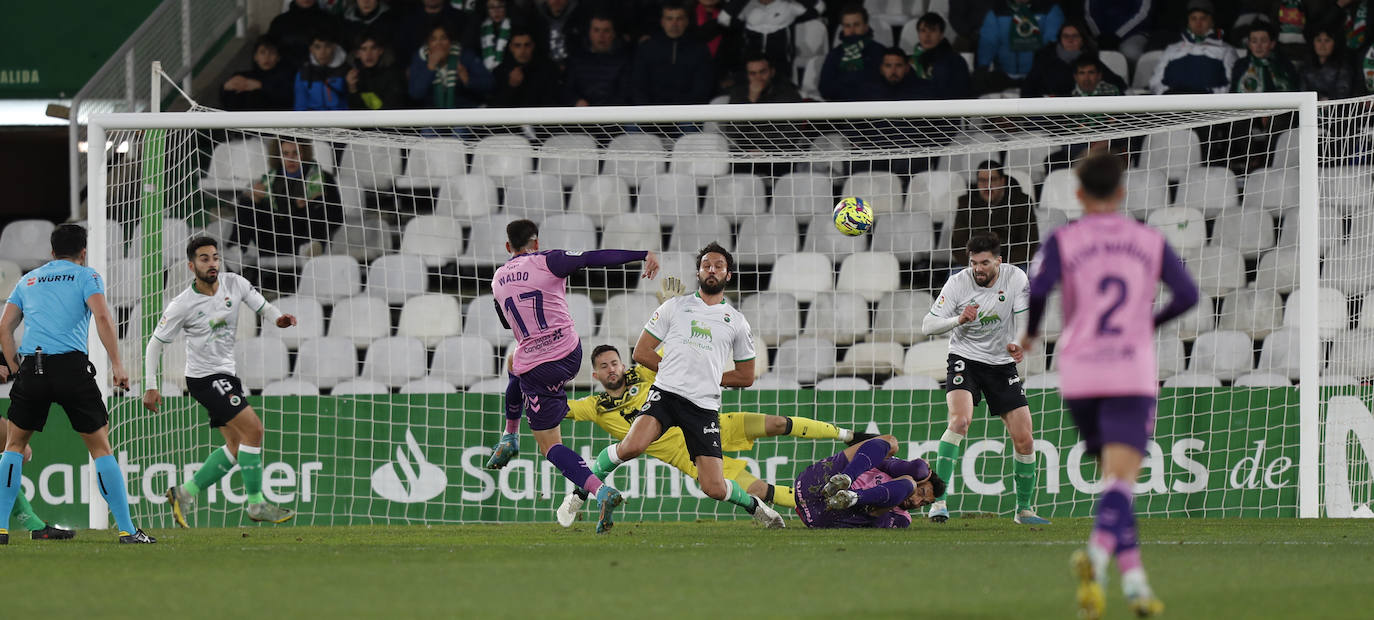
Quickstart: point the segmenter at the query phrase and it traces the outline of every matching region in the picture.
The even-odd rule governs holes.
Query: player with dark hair
[[[108,411],[87,352],[89,323],[94,316],[98,336],[109,357],[112,382],[117,387],[128,389],[128,376],[118,351],[116,323],[105,300],[103,278],[87,265],[87,230],[77,224],[58,225],[50,237],[53,260],[21,277],[10,296],[0,319],[0,351],[4,354],[0,369],[0,383],[14,378],[7,415],[9,423],[5,451],[0,460],[0,530],[0,544],[8,544],[9,515],[21,491],[22,466],[33,434],[44,429],[52,403],[60,404],[93,458],[97,485],[119,528],[118,541],[124,544],[149,544],[157,541],[133,525],[130,515],[124,474],[112,452],[108,437]],[[13,333],[22,320],[27,324],[21,345],[16,346]]]
[[[821,460],[805,469],[796,480],[797,500],[796,511],[805,525],[811,528],[907,528],[912,522],[909,511],[934,502],[945,493],[945,482],[921,459],[904,460],[894,457],[898,445],[895,436],[883,435],[854,445],[840,453]]]
[[[1014,448],[1013,465],[1016,505],[1013,520],[1018,524],[1043,525],[1050,523],[1036,514],[1033,503],[1037,474],[1037,467],[1029,405],[1016,366],[1024,357],[1016,339],[1016,315],[1026,311],[1028,278],[1020,268],[1002,262],[1000,241],[995,233],[985,231],[974,234],[967,243],[969,266],[949,278],[923,321],[923,330],[928,336],[952,331],[945,389],[949,415],[948,426],[940,440],[935,468],[942,480],[951,485],[962,442],[968,432],[975,407],[986,397],[989,413],[1000,417],[1011,436]],[[949,517],[947,503],[943,499],[932,505],[928,515],[933,522],[945,522]]]
[[[517,345],[511,356],[511,378],[507,388],[506,429],[487,466],[495,469],[505,465],[518,451],[518,427],[521,401],[541,453],[576,486],[596,494],[600,508],[598,532],[609,529],[614,508],[623,501],[620,493],[591,472],[580,455],[562,443],[559,425],[569,410],[565,385],[575,377],[582,363],[581,344],[565,299],[567,277],[586,267],[619,265],[643,260],[643,277],[653,278],[660,268],[655,252],[608,249],[584,252],[539,249],[538,228],[532,221],[521,219],[508,224],[506,249],[513,256],[495,271],[491,286],[497,311],[503,324],[514,332]]]
[[[1095,524],[1086,551],[1075,552],[1072,563],[1079,582],[1077,596],[1081,618],[1100,618],[1105,606],[1103,588],[1113,556],[1122,575],[1122,589],[1129,606],[1139,617],[1162,613],[1163,605],[1150,589],[1141,560],[1133,506],[1133,488],[1154,427],[1158,379],[1153,333],[1158,326],[1179,316],[1198,302],[1198,290],[1187,269],[1160,232],[1118,212],[1124,197],[1122,162],[1110,155],[1100,154],[1086,158],[1076,169],[1080,184],[1077,195],[1084,208],[1083,218],[1054,230],[1037,255],[1030,286],[1028,325],[1019,347],[1028,351],[1034,343],[1048,298],[1055,285],[1063,280],[1064,329],[1056,349],[1061,392],[1090,454],[1099,456],[1105,486],[1097,504]],[[1157,313],[1153,309],[1158,284],[1162,282],[1172,291],[1172,301]]]
[[[179,332],[185,331],[186,361],[184,371],[189,394],[206,409],[211,427],[219,430],[226,443],[213,451],[191,479],[167,489],[166,495],[175,522],[182,528],[189,527],[187,518],[198,494],[222,478],[238,463],[247,497],[245,511],[251,521],[281,523],[294,518],[294,511],[267,502],[263,494],[263,447],[264,425],[250,404],[237,373],[235,351],[239,307],[246,306],[281,329],[296,325],[296,318],[275,308],[247,280],[237,274],[220,272],[221,261],[216,240],[203,235],[190,239],[186,247],[187,267],[194,277],[191,286],[169,302],[145,349],[143,407],[157,413],[161,400],[158,368],[164,345],[172,343]]]

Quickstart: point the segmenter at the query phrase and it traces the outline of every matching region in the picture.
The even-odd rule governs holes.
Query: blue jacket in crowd
[[[699,40],[685,35],[672,40],[660,31],[637,47],[633,58],[632,85],[633,92],[632,104],[702,104],[709,103],[714,85],[715,70],[707,45]]]
[[[1040,43],[1029,49],[1018,51],[1013,49],[1011,33],[1016,24],[1012,10],[1007,2],[999,2],[987,13],[980,30],[976,63],[979,69],[994,68],[1013,78],[1020,79],[1029,73],[1036,52],[1041,46],[1057,40],[1058,32],[1064,22],[1064,16],[1058,4],[1050,0],[1030,0],[1031,12],[1036,18],[1039,30]]]

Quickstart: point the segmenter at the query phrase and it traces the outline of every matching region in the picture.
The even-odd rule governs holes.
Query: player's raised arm
[[[0,364],[0,382],[8,381],[18,371],[17,356],[17,345],[14,338],[14,331],[23,319],[22,309],[14,303],[7,303],[2,316],[0,316],[0,350],[4,357],[3,364]]]
[[[296,316],[284,313],[269,302],[265,298],[259,291],[244,280],[243,285],[247,288],[241,300],[251,308],[266,321],[274,324],[279,328],[286,328],[297,325]]]
[[[658,259],[654,251],[607,249],[582,252],[570,252],[559,250],[549,251],[546,259],[550,270],[554,275],[565,278],[579,270],[588,267],[614,266],[639,261],[645,261],[642,276],[651,279],[656,276],[659,269]]]

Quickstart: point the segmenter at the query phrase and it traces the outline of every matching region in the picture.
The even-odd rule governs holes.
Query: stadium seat
[[[820,380],[813,388],[818,391],[866,391],[872,389],[871,385],[867,380],[857,377],[833,377]]]
[[[262,396],[318,396],[320,392],[320,388],[316,385],[307,381],[292,378],[278,381],[266,386],[261,393]]]
[[[713,215],[692,215],[677,218],[669,239],[668,250],[688,254],[693,256],[711,242],[717,242],[728,250],[734,251],[734,245],[731,241],[730,226],[726,219]],[[736,256],[737,261],[744,262],[744,256]]]
[[[1131,82],[1131,75],[1128,70],[1128,60],[1124,54],[1115,50],[1105,49],[1098,52],[1099,59],[1105,67],[1120,77],[1129,85]]]
[[[649,250],[657,252],[661,249],[662,232],[659,220],[655,215],[640,213],[624,213],[610,218],[606,221],[600,247],[611,249]]]
[[[901,212],[883,215],[872,233],[872,251],[893,254],[899,262],[910,265],[927,259],[935,243],[935,233],[934,226],[929,214]]]
[[[1221,382],[1217,377],[1205,374],[1189,373],[1181,373],[1173,376],[1163,381],[1163,387],[1168,388],[1190,388],[1194,389],[1211,388],[1218,388],[1222,387]]]
[[[421,257],[427,267],[438,267],[455,261],[462,252],[462,244],[463,240],[461,223],[457,220],[443,217],[420,215],[410,220],[405,227],[400,246],[400,253]]]
[[[328,255],[310,258],[303,267],[297,289],[297,295],[315,299],[323,305],[331,305],[341,299],[355,295],[361,291],[360,264],[350,256]]]
[[[836,291],[857,293],[870,302],[878,301],[885,293],[898,290],[901,286],[900,267],[896,256],[885,252],[860,252],[844,258],[836,285]]]
[[[1334,166],[1318,168],[1318,192],[1323,205],[1330,204],[1351,207],[1358,207],[1367,205],[1374,190],[1371,184],[1371,175],[1374,171],[1368,166]]]
[[[968,192],[968,184],[961,172],[942,170],[931,170],[914,174],[909,182],[906,204],[906,211],[928,214],[935,223],[951,226],[957,209],[958,198]]]
[[[809,58],[802,67],[801,78],[798,83],[799,93],[804,100],[813,101],[825,101],[819,91],[819,81],[825,57],[822,55]]]
[[[1317,290],[1319,313],[1317,321],[1319,336],[1325,340],[1334,338],[1348,329],[1348,312],[1346,295],[1336,289],[1322,287]],[[1300,299],[1311,292],[1307,289],[1297,288],[1289,295],[1285,305],[1283,323],[1284,327],[1298,328],[1301,323]]]
[[[809,152],[809,158],[813,161],[808,164],[797,164],[796,171],[807,171],[833,177],[837,177],[845,173],[845,163],[838,154],[853,148],[844,134],[834,131],[830,131],[819,136],[811,141]],[[803,97],[808,98],[805,91],[803,86]],[[821,100],[818,93],[815,100]]]
[[[1200,292],[1198,303],[1192,308],[1179,317],[1159,328],[1159,332],[1173,335],[1186,342],[1194,341],[1201,333],[1214,330],[1216,321],[1212,299],[1204,292]],[[1156,297],[1155,307],[1162,308],[1169,298],[1169,294],[1162,290]]]
[[[797,60],[796,65],[801,66],[802,60],[814,57],[824,57],[829,49],[825,24],[820,20],[808,20],[795,25],[795,40]]]
[[[1273,248],[1275,244],[1275,226],[1272,217],[1266,212],[1257,208],[1242,208],[1225,211],[1216,219],[1213,228],[1211,245],[1230,248],[1240,251],[1246,259],[1255,259],[1263,251]]]
[[[1047,342],[1053,342],[1057,341],[1063,329],[1062,294],[1059,290],[1054,290],[1047,301],[1041,328],[1041,336]]]
[[[1236,387],[1291,387],[1293,384],[1288,378],[1280,374],[1268,373],[1260,373],[1256,372],[1243,375],[1236,378],[1232,385]]]
[[[13,290],[15,286],[24,272],[18,264],[11,260],[0,260],[0,294],[8,296]],[[131,271],[117,272],[112,269],[106,280],[113,280],[116,273],[137,273],[137,271]],[[135,263],[124,263],[126,269],[130,269],[138,265]]]
[[[1054,211],[1064,213],[1070,219],[1075,219],[1082,214],[1082,205],[1075,194],[1080,186],[1074,169],[1060,169],[1051,172],[1045,177],[1040,199],[1038,204],[1041,211]]]
[[[781,256],[796,252],[801,243],[798,229],[793,217],[786,215],[767,215],[745,220],[740,227],[738,238],[734,248],[736,259],[742,265],[766,265],[775,263]]]
[[[360,377],[380,382],[391,387],[398,387],[410,381],[424,376],[426,371],[426,358],[424,346],[418,339],[407,337],[396,336],[378,339],[368,349]]]
[[[1200,139],[1192,129],[1180,129],[1146,135],[1143,146],[1144,151],[1140,164],[1140,168],[1164,170],[1170,181],[1181,181],[1189,171],[1202,167]]]
[[[50,249],[49,236],[54,227],[50,222],[39,220],[18,220],[6,226],[4,233],[0,233],[0,257],[18,262],[26,269],[31,269],[50,259]],[[185,265],[185,246],[191,237],[189,225],[181,218],[164,218],[162,222],[162,251],[163,262],[165,266]],[[5,236],[11,228],[22,225],[26,231],[20,234],[41,235],[40,243],[43,253],[42,262],[27,267],[23,260],[9,255],[7,248],[11,245],[5,241]],[[142,246],[146,233],[142,221],[134,227],[130,240],[132,244],[129,257],[143,257]],[[34,243],[31,238],[28,243]]]
[[[447,138],[430,138],[416,143],[410,151],[408,156],[404,175],[395,177],[394,184],[398,189],[421,187],[440,187],[452,178],[464,176],[467,171],[466,155],[467,151],[466,145],[461,139]]]
[[[1221,167],[1199,166],[1189,170],[1182,176],[1174,203],[1174,207],[1196,209],[1202,213],[1205,218],[1213,218],[1225,212],[1235,209],[1239,204],[1239,200],[1235,175],[1229,169]]]
[[[490,176],[500,187],[512,178],[532,172],[533,167],[533,148],[525,137],[518,135],[495,135],[482,138],[474,147],[472,173]]]
[[[537,173],[529,173],[508,179],[505,186],[504,203],[504,213],[514,218],[527,219],[540,223],[550,216],[564,212],[564,190],[558,177],[549,174]]]
[[[797,337],[801,333],[800,308],[796,298],[788,293],[763,292],[745,296],[740,309],[748,317],[756,317],[750,323],[754,336],[767,346],[775,347],[787,340]]]
[[[1297,171],[1300,156],[1299,133],[1295,128],[1280,133],[1274,138],[1271,149],[1273,156],[1271,165],[1275,168],[1287,168]]]
[[[390,389],[384,384],[374,381],[362,379],[352,379],[340,383],[336,385],[330,390],[330,394],[334,396],[386,395],[391,393]]]
[[[1257,340],[1262,339],[1282,326],[1283,306],[1278,294],[1270,289],[1256,289],[1246,288],[1229,292],[1221,299],[1220,329],[1241,331]]]
[[[509,215],[501,214],[478,219],[472,225],[464,252],[459,258],[458,263],[460,267],[490,268],[504,263],[509,257],[509,253],[505,250],[506,234],[506,226],[515,219]]]
[[[670,251],[659,254],[660,272],[655,279],[640,278],[636,287],[636,291],[651,294],[659,290],[664,279],[670,276],[678,278],[689,285],[695,280],[696,266],[695,253]],[[579,324],[579,333],[593,333],[594,330],[583,331]]]
[[[1368,250],[1355,247],[1348,243],[1335,248],[1321,263],[1320,280],[1321,286],[1336,289],[1350,295],[1363,293],[1374,281],[1374,255]]]
[[[1360,313],[1358,317],[1358,322],[1357,329],[1364,330],[1374,330],[1374,290],[1363,291]]]
[[[825,339],[804,336],[783,343],[778,349],[771,374],[777,377],[794,379],[803,384],[813,384],[822,377],[827,377],[834,374],[836,355],[835,343]]]
[[[862,296],[853,293],[837,292],[818,293],[810,305],[805,321],[804,334],[829,340],[840,345],[848,345],[863,337],[869,331],[868,310],[867,305]]]
[[[1197,258],[1188,262],[1189,269],[1193,272],[1199,289],[1207,295],[1215,297],[1245,286],[1245,263],[1240,251],[1228,247],[1206,246],[1200,250]]]
[[[175,337],[172,343],[165,344],[163,349],[161,375],[164,383],[169,382],[174,384],[180,389],[184,391],[186,387],[185,367],[187,358],[184,332]],[[147,344],[146,340],[141,340],[134,349],[140,353],[136,357],[142,358],[141,352],[145,350]]]
[[[507,388],[508,382],[507,378],[502,377],[486,379],[468,387],[466,392],[480,394],[503,394]]]
[[[502,325],[501,318],[497,313],[496,307],[491,294],[483,294],[473,299],[466,307],[463,322],[463,335],[483,338],[497,347],[503,347],[515,338],[511,330]]]
[[[618,347],[631,346],[637,341],[644,327],[659,305],[655,296],[643,293],[624,293],[611,296],[606,302],[602,315],[600,328],[597,334],[598,341],[612,344]]]
[[[833,290],[833,268],[829,258],[822,254],[808,253],[794,253],[780,256],[774,263],[768,290],[774,292],[784,292],[793,294],[800,302],[811,302],[819,293]]]
[[[326,337],[324,338],[312,338],[303,342],[299,348],[294,377],[310,381],[322,388],[329,389],[343,382],[354,379],[358,373],[356,347],[352,337]]]
[[[941,157],[939,169],[960,174],[965,181],[963,188],[966,193],[976,176],[975,168],[984,161],[992,160],[998,162],[1002,161],[1002,152],[1005,148],[1000,142],[999,137],[981,130],[970,130],[958,133],[954,138],[953,144],[976,149],[969,152],[947,154]]]
[[[1318,237],[1320,241],[1319,250],[1320,255],[1324,257],[1330,255],[1332,250],[1342,244],[1346,239],[1344,218],[1341,207],[1322,205],[1319,209]],[[1299,247],[1299,218],[1295,210],[1283,216],[1276,247],[1286,249]]]
[[[698,198],[695,180],[689,176],[681,174],[654,174],[644,178],[638,188],[637,212],[659,216],[664,223],[671,223],[674,218],[694,216],[698,213]]]
[[[624,180],[616,176],[594,176],[578,179],[572,191],[569,203],[569,212],[584,214],[590,217],[597,226],[602,226],[611,217],[630,212],[631,205],[629,188]]]
[[[1298,285],[1298,262],[1297,249],[1290,247],[1264,253],[1259,260],[1254,287],[1263,290],[1272,290],[1280,294],[1284,294],[1293,290]]]
[[[925,291],[909,290],[899,290],[884,294],[878,304],[873,330],[867,340],[876,342],[893,341],[907,345],[925,340],[926,337],[922,329],[922,320],[933,302],[932,296]]]
[[[411,297],[424,293],[428,285],[428,272],[424,260],[420,257],[407,254],[394,254],[379,257],[369,267],[365,295],[382,298],[388,305],[400,305]]]
[[[1163,50],[1151,50],[1141,55],[1136,61],[1135,69],[1130,82],[1130,94],[1151,94],[1151,88],[1150,84],[1156,65],[1161,61]]]
[[[390,311],[385,301],[378,297],[361,295],[339,301],[333,309],[327,336],[349,338],[359,350],[367,348],[373,340],[391,335]]]
[[[1353,387],[1363,385],[1364,381],[1348,375],[1338,374],[1323,374],[1319,379],[1319,385],[1322,387]]]
[[[564,188],[572,188],[580,178],[594,176],[598,173],[597,167],[602,154],[598,148],[595,138],[587,134],[563,134],[550,137],[544,141],[540,149],[539,169],[542,173],[557,176]]]
[[[669,171],[688,175],[694,179],[699,187],[706,187],[712,178],[729,173],[729,147],[727,139],[722,134],[702,133],[689,133],[677,139],[673,145],[669,161]]]
[[[140,300],[142,294],[141,281],[142,260],[135,258],[118,258],[110,262],[106,274],[106,298],[110,305],[116,308],[130,308]],[[10,261],[0,261],[0,289],[6,297],[12,293],[22,274],[17,264]],[[158,269],[157,282],[162,282],[165,277],[165,270]],[[171,299],[163,299],[164,303]]]
[[[1157,209],[1149,213],[1147,223],[1161,232],[1169,243],[1185,261],[1196,258],[1206,243],[1206,228],[1202,212],[1196,209],[1179,207],[1166,207]]]
[[[908,349],[903,366],[903,374],[929,377],[938,381],[943,381],[947,375],[949,346],[946,338],[916,343]]]
[[[262,338],[251,338],[237,342],[235,348],[235,359],[238,377],[246,388],[255,390],[264,388],[268,383],[287,378],[290,374],[287,348],[281,340],[268,337]]]
[[[399,391],[400,394],[438,394],[455,393],[457,390],[454,385],[444,380],[432,377],[423,377],[421,378],[412,380],[400,386]]]
[[[1299,351],[1300,333],[1298,328],[1287,328],[1272,332],[1265,338],[1261,348],[1259,360],[1256,366],[1256,371],[1280,374],[1287,377],[1291,380],[1297,380],[1300,372],[1300,356]]]
[[[882,171],[855,172],[845,180],[840,194],[844,197],[860,197],[867,201],[876,214],[881,218],[884,214],[895,213],[903,210],[904,194],[900,177],[890,172]],[[829,218],[829,211],[824,214]]]
[[[916,375],[897,375],[886,380],[882,385],[882,390],[941,390],[939,381],[928,376]]]
[[[435,348],[434,356],[429,369],[429,375],[460,387],[464,387],[484,379],[498,376],[500,373],[495,372],[495,350],[491,343],[482,338],[469,336],[456,336],[443,339]]]
[[[1036,225],[1040,243],[1044,243],[1051,235],[1053,231],[1069,223],[1070,219],[1068,214],[1064,211],[1059,209],[1035,209]]]
[[[1152,211],[1169,206],[1169,196],[1168,179],[1161,170],[1129,168],[1125,171],[1122,180],[1125,196],[1123,204],[1123,212],[1143,222]]]
[[[1188,372],[1212,375],[1224,381],[1228,381],[1253,370],[1254,354],[1253,341],[1246,334],[1237,331],[1221,330],[1200,334],[1195,341]]]
[[[258,139],[232,140],[219,144],[213,149],[210,162],[205,176],[200,181],[200,187],[203,191],[216,192],[242,191],[248,189],[268,172],[269,166],[266,145]]]
[[[1022,376],[1029,376],[1046,374],[1051,371],[1052,362],[1048,356],[1044,346],[1034,348],[1023,357],[1023,362],[1019,365]]]
[[[646,178],[666,171],[667,152],[662,139],[655,135],[642,133],[627,133],[615,137],[607,146],[603,174],[619,176],[625,180],[630,187],[637,187]]]
[[[801,390],[803,387],[801,383],[795,379],[786,377],[782,377],[772,373],[768,373],[756,379],[753,385],[746,389],[751,391],[766,390],[792,391]]]
[[[394,250],[397,232],[391,224],[369,215],[361,224],[348,223],[337,228],[331,236],[327,254],[350,257],[357,263],[364,264]]]
[[[871,235],[849,236],[840,233],[835,229],[832,215],[827,213],[814,216],[811,220],[803,244],[803,252],[812,252],[826,255],[832,261],[837,262],[844,257],[857,252],[865,252]]]
[[[708,185],[703,213],[726,219],[731,223],[738,223],[742,220],[764,214],[766,206],[766,196],[762,178],[751,174],[731,174],[713,178]]]
[[[862,342],[849,347],[835,371],[839,375],[874,375],[887,376],[901,372],[904,359],[904,352],[902,346],[895,342]]]
[[[345,146],[340,159],[335,176],[339,178],[341,185],[356,185],[361,188],[375,190],[388,190],[393,187],[395,178],[402,172],[401,148],[395,146],[358,143],[352,143]]]
[[[277,309],[286,314],[291,314],[297,318],[297,325],[285,329],[276,327],[275,324],[264,321],[261,328],[262,337],[282,340],[290,350],[295,350],[306,340],[325,335],[325,317],[323,308],[318,300],[309,297],[295,296],[278,298],[273,304]]]
[[[773,184],[771,213],[780,216],[791,216],[799,223],[809,220],[814,214],[831,212],[835,203],[834,188],[831,179],[827,176],[810,172],[794,172],[782,176]]]
[[[433,347],[446,338],[461,334],[461,312],[456,296],[441,294],[426,294],[407,299],[401,310],[396,335],[417,337],[427,347]]]
[[[1295,207],[1300,201],[1300,186],[1299,169],[1295,168],[1265,168],[1252,171],[1246,175],[1242,195],[1242,207],[1248,209],[1261,209],[1272,217],[1284,210]]]
[[[561,213],[548,216],[540,227],[540,247],[547,249],[561,249],[573,251],[587,251],[597,249],[596,234],[596,225],[590,216],[580,213]],[[504,230],[500,238],[505,239]]]
[[[1031,197],[1035,197],[1034,186],[1044,181],[1045,177],[1045,163],[1052,153],[1063,147],[1057,145],[1041,146],[1016,147],[1008,149],[1003,158],[1004,167],[1008,174],[1019,172],[1026,174],[1029,178],[1031,191],[1026,194]],[[1053,139],[1050,134],[1042,132],[1032,132],[1021,138],[1022,140],[1039,139]],[[1023,181],[1023,190],[1027,187]]]

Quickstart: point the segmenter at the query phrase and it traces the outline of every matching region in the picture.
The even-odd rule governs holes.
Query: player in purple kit
[[[643,277],[653,278],[660,267],[653,251],[602,250],[583,252],[539,249],[537,225],[528,220],[517,220],[507,226],[507,250],[514,256],[496,270],[491,285],[497,310],[503,324],[514,332],[517,345],[511,356],[511,374],[507,402],[522,402],[509,396],[516,390],[521,394],[530,427],[542,454],[559,469],[568,480],[597,497],[600,508],[598,531],[604,530],[600,523],[610,523],[611,511],[623,501],[620,493],[593,474],[579,454],[563,445],[559,425],[569,410],[564,385],[576,376],[582,361],[581,343],[565,300],[566,277],[585,267],[617,265],[644,260]],[[494,451],[489,467],[499,468],[517,453],[519,412],[517,404],[513,420],[508,406],[505,433]]]
[[[1071,562],[1079,582],[1077,596],[1081,618],[1099,618],[1106,607],[1103,591],[1111,558],[1116,558],[1125,597],[1133,612],[1142,617],[1162,613],[1163,605],[1150,589],[1140,557],[1132,493],[1153,430],[1158,382],[1153,334],[1157,326],[1180,315],[1198,302],[1198,290],[1186,268],[1161,233],[1117,212],[1124,197],[1122,163],[1110,154],[1087,157],[1077,168],[1084,214],[1080,220],[1056,229],[1037,254],[1032,271],[1028,327],[1020,347],[1028,351],[1036,335],[1051,291],[1062,280],[1064,328],[1056,347],[1061,392],[1090,454],[1099,456],[1106,486],[1097,503],[1095,524],[1086,551],[1076,551]],[[1160,280],[1172,291],[1172,301],[1154,313],[1155,291]]]
[[[896,438],[890,435],[882,435],[854,445],[842,452],[824,459],[806,468],[795,481],[796,511],[805,525],[811,528],[907,528],[911,523],[910,511],[931,503],[944,494],[945,484],[923,459],[906,460],[893,458],[898,446]]]

